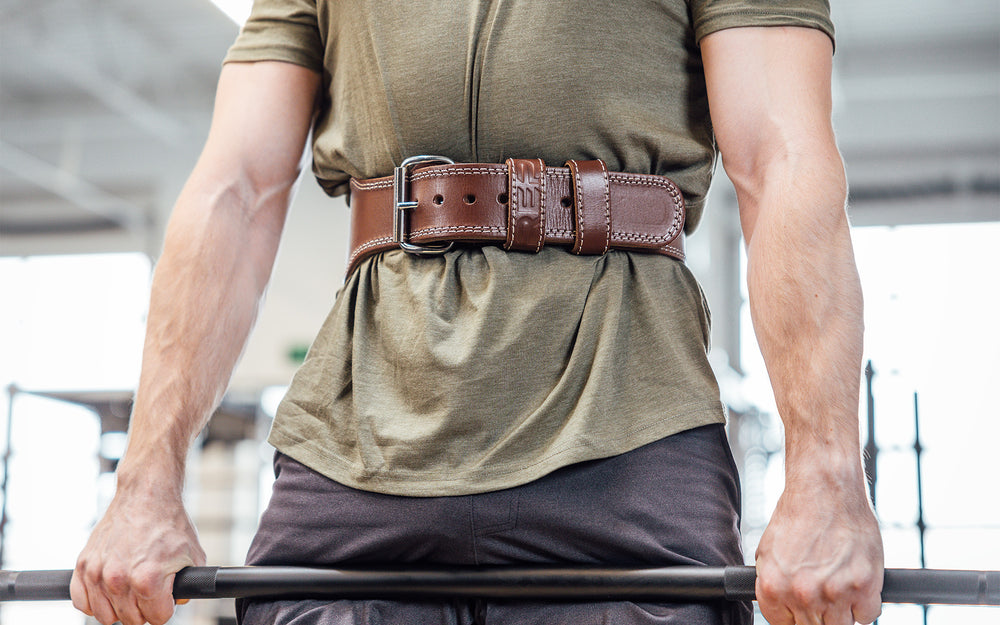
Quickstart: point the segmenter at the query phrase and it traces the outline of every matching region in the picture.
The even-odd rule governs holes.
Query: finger
[[[856,603],[852,608],[853,617],[856,622],[865,625],[872,623],[881,615],[882,609],[881,599],[877,594],[862,602]]]
[[[118,621],[118,617],[113,608],[110,602],[102,593],[95,589],[91,589],[88,593],[90,604],[93,612],[93,616],[103,625],[112,625]]]
[[[762,598],[758,592],[758,606],[763,616],[770,625],[795,625],[796,621],[793,614],[783,602]]]
[[[825,625],[855,625],[855,621],[851,609],[846,605],[836,605],[830,607],[823,615],[821,622]]]
[[[170,620],[174,610],[174,602],[172,593],[175,574],[171,573],[164,576],[160,569],[154,566],[139,566],[133,571],[132,588],[140,610],[145,619],[152,625],[161,625]]]
[[[133,595],[129,594],[124,596],[112,598],[112,605],[122,625],[144,625],[146,622]]]
[[[769,578],[758,575],[756,583],[756,594],[759,609],[768,623],[772,625],[794,625],[795,621],[792,613],[781,599],[781,594],[772,585]]]
[[[89,616],[94,616],[93,611],[90,606],[90,602],[85,585],[82,580],[82,575],[78,567],[74,572],[71,578],[70,585],[71,598],[73,606],[78,610]]]
[[[793,614],[784,606],[776,606],[758,603],[760,610],[766,621],[771,625],[795,625],[796,621]]]
[[[100,569],[93,567],[89,567],[80,563],[74,573],[74,578],[78,578],[78,582],[86,599],[86,607],[89,615],[93,617],[103,625],[111,625],[118,620],[117,616],[103,588]]]
[[[819,615],[812,612],[805,612],[793,611],[795,625],[841,625],[837,623],[830,624],[825,621],[822,615]]]
[[[94,581],[93,585],[107,601],[110,605],[111,609],[123,625],[133,625],[133,623],[141,623],[139,611],[134,598],[130,573],[120,562],[106,563],[100,573],[100,577]]]
[[[138,603],[139,608],[146,621],[153,625],[163,625],[168,622],[173,615],[175,603],[171,594],[167,594],[151,598],[139,598]]]

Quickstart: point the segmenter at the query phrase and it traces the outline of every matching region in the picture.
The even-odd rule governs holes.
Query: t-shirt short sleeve
[[[826,33],[834,41],[834,28],[830,16],[829,0],[695,0],[691,4],[696,41],[700,42],[702,38],[716,31],[731,28],[754,26],[799,26],[816,28]]]
[[[251,14],[223,62],[283,61],[300,65],[318,72],[323,71],[324,49],[318,25],[316,0],[255,0]]]

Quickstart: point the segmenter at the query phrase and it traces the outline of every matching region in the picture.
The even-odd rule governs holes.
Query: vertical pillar
[[[16,385],[12,384],[7,387],[8,405],[5,433],[5,444],[2,460],[3,472],[2,483],[0,483],[0,492],[3,498],[0,508],[0,568],[4,566],[6,535],[6,530],[8,522],[7,515],[8,487],[9,463],[11,455],[12,423],[14,397],[18,391]]]

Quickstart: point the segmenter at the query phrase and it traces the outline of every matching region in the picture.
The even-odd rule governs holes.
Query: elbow
[[[846,210],[848,186],[843,160],[834,142],[825,142],[806,144],[785,143],[765,154],[758,154],[731,165],[724,162],[727,174],[732,181],[736,192],[744,238],[748,246],[760,222],[789,219],[801,224],[812,224],[813,228],[823,231],[846,229],[848,224]]]
[[[201,188],[203,201],[198,204],[213,213],[229,215],[231,219],[236,219],[250,225],[267,223],[278,217],[281,222],[292,198],[299,172],[297,168],[293,171],[280,173],[272,171],[266,172],[244,166],[235,166],[220,175],[210,177]]]
[[[225,145],[221,140],[210,137],[184,189],[195,198],[194,206],[210,213],[240,217],[251,224],[279,206],[286,207],[292,196],[303,165],[302,159],[276,159],[268,152]]]

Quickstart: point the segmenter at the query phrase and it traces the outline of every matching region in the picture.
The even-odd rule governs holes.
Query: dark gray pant
[[[275,456],[275,489],[248,555],[248,564],[330,566],[419,564],[424,565],[626,565],[649,566],[698,565],[720,566],[743,563],[739,535],[739,488],[735,465],[721,424],[680,433],[619,456],[577,464],[556,471],[527,485],[490,493],[448,497],[400,497],[355,490],[325,478],[282,454]],[[636,624],[743,625],[752,621],[749,603],[663,604],[622,602],[560,603],[455,600],[451,602],[351,601],[304,600],[267,602],[239,601],[236,609],[244,625],[425,625]]]

